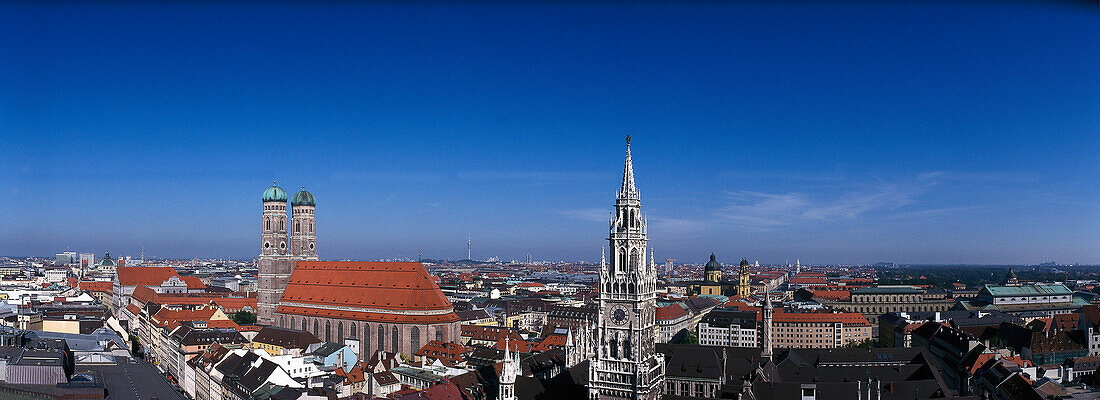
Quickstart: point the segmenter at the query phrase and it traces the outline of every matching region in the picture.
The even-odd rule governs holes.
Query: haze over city
[[[31,256],[76,249],[136,256],[254,258],[257,253],[259,195],[274,181],[292,193],[304,186],[317,197],[318,252],[324,259],[465,258],[469,236],[475,258],[598,261],[623,164],[623,136],[632,134],[635,169],[655,257],[702,263],[712,251],[730,263],[745,257],[765,263],[874,263],[1100,263],[1099,204],[1100,50],[1097,17],[1070,4],[1045,6],[1038,2],[960,4],[953,8],[884,3],[811,5],[699,4],[688,7],[524,4],[507,7],[428,5],[232,5],[107,7],[8,5],[0,20],[0,58],[0,194],[0,255]]]

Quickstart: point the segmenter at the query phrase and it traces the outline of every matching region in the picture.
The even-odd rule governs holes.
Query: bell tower
[[[266,189],[262,197],[263,210],[261,232],[261,252],[258,258],[258,265],[257,322],[264,324],[271,324],[274,320],[274,311],[280,297],[281,288],[277,287],[275,276],[280,267],[288,263],[287,222],[287,193],[273,182],[272,186]]]
[[[599,281],[599,314],[596,332],[598,347],[596,357],[590,362],[589,381],[589,399],[660,399],[664,378],[664,359],[655,349],[657,328],[655,320],[656,265],[645,263],[647,248],[647,225],[645,216],[641,212],[640,197],[635,186],[630,147],[631,137],[627,136],[627,150],[622,182],[609,222],[609,244],[611,256],[611,264],[601,263]]]
[[[296,193],[291,202],[292,211],[291,232],[291,254],[301,260],[317,260],[315,225],[315,201],[314,196],[304,189]]]

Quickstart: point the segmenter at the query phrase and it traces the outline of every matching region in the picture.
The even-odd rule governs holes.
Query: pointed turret
[[[514,358],[510,350],[510,343],[508,337],[505,338],[505,353],[503,358],[501,371],[499,379],[499,394],[498,399],[503,400],[516,400],[514,389],[514,384],[518,375],[518,352],[516,352]]]
[[[772,330],[772,313],[773,311],[770,293],[765,290],[763,292],[765,300],[762,311],[761,338],[761,345],[762,347],[761,356],[769,361],[771,360],[773,355]]]
[[[632,199],[638,199],[638,194],[635,186],[630,147],[631,136],[626,136],[627,146],[625,162],[621,188],[619,194],[619,198]]]

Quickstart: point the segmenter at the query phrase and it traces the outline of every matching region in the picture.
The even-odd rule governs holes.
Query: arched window
[[[633,270],[633,268],[640,265],[640,257],[639,253],[637,249],[631,249],[630,260],[629,266],[626,270]]]
[[[419,345],[420,337],[419,327],[414,326],[411,331],[410,336],[410,351],[415,352],[420,349],[420,343]]]
[[[626,261],[627,263],[626,250],[624,249],[619,249],[618,253],[618,257],[619,261],[617,267],[625,271],[626,269]]]
[[[377,331],[378,335],[378,350],[382,350],[385,343],[385,332],[384,328],[382,324],[379,324],[378,327]]]
[[[304,318],[302,318],[301,325],[301,330],[304,331],[308,331],[307,322],[308,321]]]
[[[391,344],[393,353],[400,353],[399,347],[399,343],[400,337],[398,328],[396,325],[392,327],[391,336]]]
[[[350,323],[350,332],[349,336],[353,338],[357,336],[356,333],[356,324],[354,323]]]
[[[342,342],[342,340],[344,336],[342,321],[338,321],[336,335],[334,342]]]
[[[439,327],[436,327],[435,336],[436,340],[442,342],[444,341],[443,336],[443,329],[445,329],[441,326],[437,326]]]
[[[314,233],[314,223],[312,222],[310,222],[309,227],[309,233]]]
[[[301,227],[300,229],[301,222],[299,221],[295,221],[294,228],[294,233],[300,233],[301,231]]]
[[[279,231],[283,231],[285,230],[284,223],[283,219],[279,219],[279,223],[278,225]]]
[[[371,330],[369,324],[364,324],[363,333],[363,345],[362,343],[363,352],[364,353],[360,355],[364,358],[370,358],[371,354],[372,354],[370,344],[371,346]]]
[[[331,342],[331,321],[326,321],[325,340]]]
[[[264,221],[265,225],[265,229],[266,231],[270,231],[271,229],[271,223],[270,218],[265,218]]]
[[[314,335],[319,337],[320,335],[319,322],[316,320],[314,320],[313,333]]]

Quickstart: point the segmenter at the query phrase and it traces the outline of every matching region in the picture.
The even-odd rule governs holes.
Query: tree
[[[135,357],[140,358],[144,358],[144,351],[140,343],[139,339],[136,335],[130,334],[129,338],[131,342],[131,352]]]
[[[245,310],[241,310],[231,315],[233,316],[230,318],[236,323],[242,325],[254,324],[257,320],[256,315],[252,313]]]
[[[875,342],[874,339],[869,338],[859,341],[855,341],[849,342],[843,347],[850,348],[870,348],[875,346]]]
[[[686,330],[682,330],[675,335],[670,343],[677,344],[698,344],[698,340],[697,333],[693,330],[688,330],[684,329]]]

